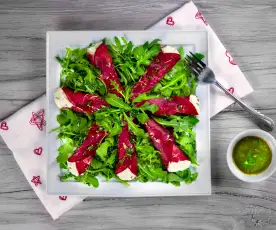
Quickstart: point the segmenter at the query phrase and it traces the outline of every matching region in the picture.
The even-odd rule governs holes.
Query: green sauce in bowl
[[[272,152],[269,146],[265,140],[259,137],[253,136],[249,136],[243,138],[237,142],[233,150],[233,160],[235,164],[239,170],[246,174],[253,175],[259,174],[266,170],[269,166],[271,164],[272,158]]]

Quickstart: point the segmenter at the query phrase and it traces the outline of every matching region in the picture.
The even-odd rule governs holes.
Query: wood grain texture
[[[229,141],[242,130],[255,127],[246,114],[237,105],[233,105],[212,119],[211,123],[213,196],[207,197],[134,198],[130,199],[96,199],[88,198],[82,203],[63,215],[60,219],[54,222],[41,204],[23,176],[10,151],[0,138],[0,230],[35,229],[45,230],[90,229],[168,229],[217,230],[246,230],[255,229],[276,230],[276,174],[264,182],[253,184],[242,183],[233,176],[226,165],[226,151]],[[31,0],[9,1],[0,0],[0,119],[4,118],[45,92],[45,34],[47,30],[66,30],[145,29],[185,3],[181,0],[100,0],[62,0]],[[195,0],[195,2],[248,78],[255,91],[245,101],[276,120],[276,70],[275,66],[276,52],[275,46],[276,30],[276,0],[271,0]],[[276,130],[271,134],[276,135]]]

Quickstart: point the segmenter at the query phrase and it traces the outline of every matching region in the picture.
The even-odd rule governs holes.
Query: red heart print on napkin
[[[37,112],[32,112],[32,116],[30,121],[28,122],[32,125],[36,125],[42,132],[43,130],[43,126],[47,125],[46,124],[46,122],[44,118],[45,114],[45,113],[44,109],[42,109]]]
[[[199,19],[203,21],[205,25],[208,25],[207,21],[206,21],[200,11],[198,11],[195,16],[196,19]]]
[[[228,59],[229,63],[233,65],[237,65],[227,50],[226,50],[225,54],[227,58],[228,56]]]
[[[235,90],[234,87],[231,87],[227,90],[232,94],[233,94]]]
[[[37,148],[36,148],[33,150],[34,154],[39,155],[41,155],[43,150],[43,148],[41,147]]]
[[[40,184],[42,184],[40,180],[40,176],[33,176],[32,181],[31,179],[32,184],[33,182],[36,187]]]
[[[2,123],[1,121],[0,129],[5,130],[5,131],[9,129],[9,128],[6,122],[4,120]]]
[[[175,22],[171,16],[169,16],[168,18],[167,16],[166,24],[172,26],[176,25],[175,24]]]
[[[67,196],[59,196],[59,199],[64,201],[67,200]]]

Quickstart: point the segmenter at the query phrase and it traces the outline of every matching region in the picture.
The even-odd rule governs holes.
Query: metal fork
[[[247,105],[243,102],[238,97],[231,93],[222,85],[216,80],[214,73],[208,66],[198,58],[191,52],[189,53],[192,55],[187,55],[185,59],[185,62],[187,66],[193,74],[197,77],[199,81],[210,84],[214,84],[235,100],[242,108],[250,114],[254,122],[262,129],[266,131],[271,131],[274,129],[275,125],[274,121],[270,118],[262,114],[251,107]]]

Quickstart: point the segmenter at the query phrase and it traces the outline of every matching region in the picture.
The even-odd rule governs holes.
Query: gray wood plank
[[[276,175],[272,176],[269,180],[255,184],[246,184],[236,179],[229,170],[226,164],[226,149],[231,139],[242,130],[255,127],[246,114],[237,105],[233,105],[213,118],[211,122],[213,196],[207,197],[134,198],[130,199],[96,199],[88,198],[82,203],[63,215],[59,220],[53,222],[24,177],[8,148],[0,137],[0,229],[6,230],[25,229],[93,229],[171,229],[237,230],[262,229],[269,230],[276,229]],[[66,0],[54,0],[48,1],[38,0],[0,1],[0,119],[4,118],[45,92],[45,34],[47,30],[64,30],[145,29],[183,4],[183,0],[138,0],[134,1],[120,0],[107,1],[83,0],[74,1]],[[226,1],[214,0],[195,0],[195,2],[248,78],[255,91],[243,100],[276,120],[276,105],[273,98],[276,98],[275,62],[276,56],[275,44],[276,28],[276,0],[230,0]],[[276,135],[276,130],[271,134]]]

